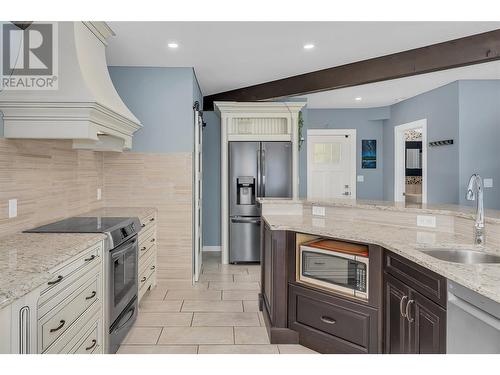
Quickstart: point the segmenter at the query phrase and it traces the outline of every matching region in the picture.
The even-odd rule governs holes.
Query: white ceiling
[[[211,94],[365,59],[397,52],[500,28],[500,22],[221,22],[109,22],[117,36],[111,39],[107,51],[108,65],[124,66],[194,67],[203,95]],[[167,43],[176,41],[180,47],[174,50],[167,48]],[[305,43],[315,43],[315,48],[311,50],[302,49]]]
[[[394,104],[402,100],[410,98],[417,95],[458,80],[477,79],[500,79],[500,61],[475,65],[404,78],[328,91],[306,95],[300,95],[299,98],[307,98],[308,108],[365,108],[385,106]],[[358,97],[362,97],[359,102],[354,99]]]

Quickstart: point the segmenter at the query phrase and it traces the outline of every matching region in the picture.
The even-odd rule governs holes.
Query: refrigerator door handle
[[[261,185],[262,185],[261,190],[261,196],[263,197],[267,196],[265,195],[266,177],[266,153],[264,147],[261,152],[262,158],[261,164],[262,175],[261,180],[262,178]]]
[[[256,153],[257,161],[257,181],[256,194],[257,198],[261,197],[261,153],[259,148]]]
[[[255,224],[258,225],[262,224],[261,223],[261,219],[245,218],[231,218],[231,222],[234,223]]]

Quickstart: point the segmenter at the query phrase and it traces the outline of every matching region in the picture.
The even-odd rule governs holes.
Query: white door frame
[[[202,261],[202,240],[203,236],[202,231],[202,180],[203,172],[202,149],[202,138],[203,120],[198,110],[194,110],[194,144],[193,159],[194,157],[193,167],[194,171],[193,176],[193,282],[197,282],[201,273]]]
[[[357,134],[356,129],[307,129],[307,198],[310,199],[309,193],[312,188],[311,182],[312,181],[309,154],[310,146],[311,148],[310,140],[310,136],[335,136],[348,135],[351,140],[351,171],[354,173],[351,173],[351,180],[350,184],[351,188],[351,199],[356,199],[357,189],[357,182],[356,178],[357,174]]]
[[[405,143],[404,134],[407,130],[418,129],[422,129],[422,203],[427,203],[427,148],[427,119],[422,119],[412,122],[399,125],[394,127],[394,201],[399,202],[404,202],[405,182]]]

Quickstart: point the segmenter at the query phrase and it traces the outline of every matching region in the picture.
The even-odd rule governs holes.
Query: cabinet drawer
[[[152,251],[151,250],[155,247],[156,243],[156,237],[154,232],[152,236],[151,236],[146,240],[139,244],[139,259],[147,258]]]
[[[154,213],[150,215],[143,219],[141,219],[141,226],[143,231],[148,229],[154,225],[156,221],[156,214]]]
[[[390,274],[441,306],[445,307],[446,303],[447,293],[446,278],[431,271],[413,262],[386,250],[384,256],[384,270]]]
[[[84,273],[96,266],[101,265],[102,253],[102,242],[100,242],[93,246],[65,265],[50,272],[54,275],[54,277],[41,292],[40,304],[42,304],[56,294],[76,280]]]
[[[290,315],[289,322],[290,328],[304,333],[305,337],[313,332],[320,333],[321,340],[331,342],[330,349],[324,348],[327,352],[342,353],[358,353],[377,352],[377,310],[370,307],[309,289],[292,285],[290,285]]]
[[[139,300],[140,300],[151,284],[151,280],[152,276],[156,271],[156,258],[153,253],[147,260],[142,267],[139,274]]]
[[[99,321],[95,321],[93,325],[92,325],[90,329],[84,332],[84,336],[82,340],[80,340],[71,353],[76,354],[90,354],[94,353],[98,349],[100,345],[99,334]]]
[[[39,334],[41,338],[41,350],[44,351],[56,340],[93,304],[100,299],[100,274],[96,274],[93,278],[84,283],[70,295],[42,318],[39,322]]]
[[[141,232],[139,232],[139,244],[140,244],[144,242],[150,238],[155,232],[156,230],[155,226],[152,227],[146,230],[141,230]]]

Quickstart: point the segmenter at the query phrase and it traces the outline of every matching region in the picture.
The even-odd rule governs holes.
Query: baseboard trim
[[[203,252],[220,252],[221,250],[221,246],[203,246]]]

